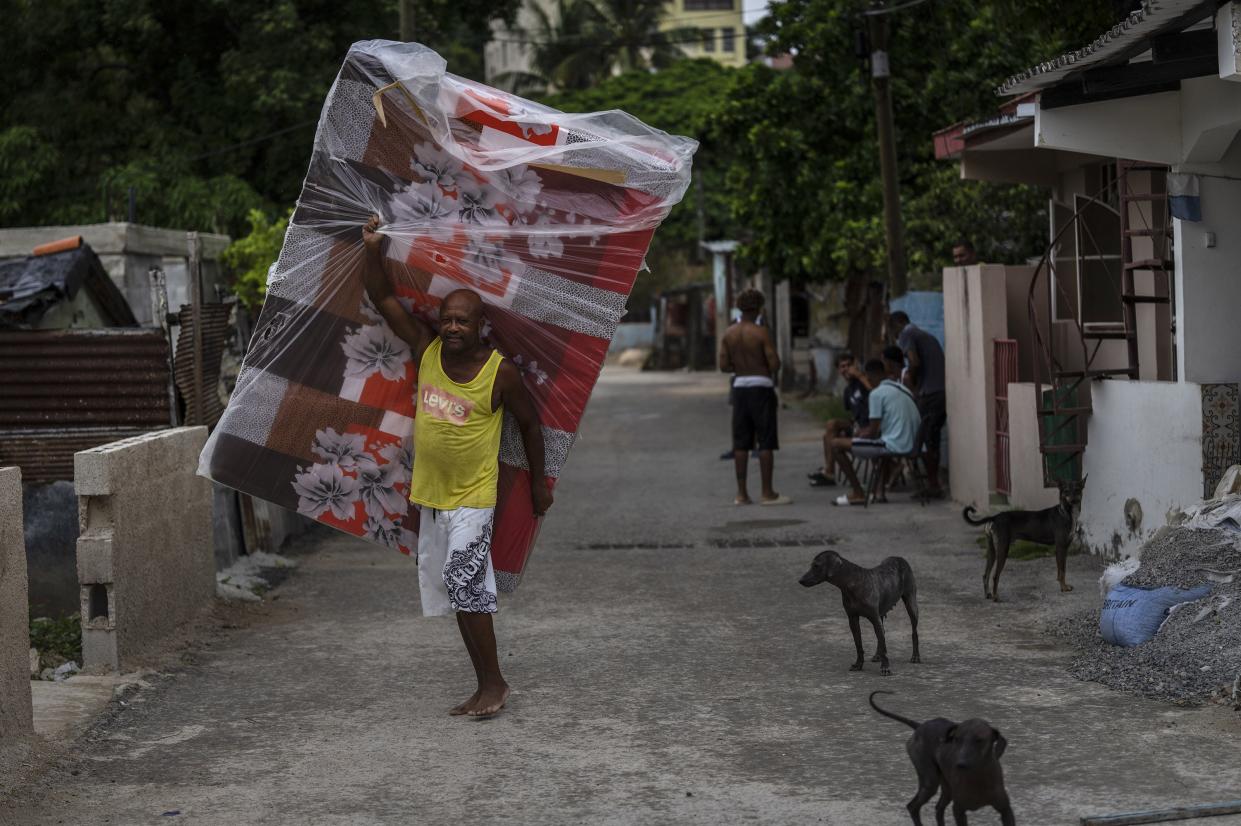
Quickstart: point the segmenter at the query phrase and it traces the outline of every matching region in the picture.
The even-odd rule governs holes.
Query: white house
[[[1038,266],[949,268],[944,271],[945,325],[954,332],[948,346],[950,458],[954,497],[985,506],[997,492],[1021,507],[1047,506],[1057,498],[1045,482],[1088,474],[1080,524],[1090,549],[1111,556],[1132,553],[1164,520],[1168,511],[1208,496],[1225,468],[1241,460],[1238,384],[1241,380],[1241,110],[1241,2],[1149,0],[1090,45],[1030,68],[1006,81],[997,92],[1011,99],[990,122],[952,126],[936,135],[937,156],[959,160],[963,178],[1041,184],[1052,190],[1048,252]]]

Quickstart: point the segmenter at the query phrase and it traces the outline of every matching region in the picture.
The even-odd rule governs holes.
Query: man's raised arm
[[[396,298],[384,268],[383,244],[386,238],[377,231],[381,223],[378,216],[372,216],[363,228],[363,235],[365,262],[364,267],[364,284],[371,301],[393,331],[411,347],[415,365],[420,364],[423,353],[434,337],[434,333],[427,323],[407,312]]]
[[[501,401],[505,409],[513,415],[519,426],[531,476],[532,509],[536,517],[544,515],[553,503],[553,497],[546,484],[543,437],[538,414],[522,380],[520,370],[506,358],[501,364],[497,377]]]

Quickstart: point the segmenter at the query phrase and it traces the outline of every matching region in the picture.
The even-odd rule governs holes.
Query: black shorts
[[[774,389],[769,387],[733,387],[733,410],[732,425],[734,450],[773,450],[778,449],[777,416],[777,397]]]
[[[929,450],[938,452],[941,444],[942,432],[946,422],[946,401],[944,392],[937,392],[919,396],[917,403],[921,417],[921,422],[915,450],[920,453],[924,444]]]

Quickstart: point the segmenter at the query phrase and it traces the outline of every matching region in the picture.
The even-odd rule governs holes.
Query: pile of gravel
[[[1212,529],[1189,529],[1172,527],[1159,532],[1141,549],[1139,570],[1122,580],[1124,584],[1139,587],[1160,587],[1169,585],[1184,589],[1192,588],[1210,580],[1206,570],[1238,572],[1234,585],[1241,580],[1241,536],[1234,532]]]
[[[1237,687],[1241,672],[1241,535],[1210,529],[1169,528],[1161,531],[1142,549],[1140,568],[1123,581],[1131,586],[1191,588],[1210,581],[1213,592],[1206,598],[1177,606],[1152,640],[1129,649],[1110,645],[1098,632],[1099,608],[1072,615],[1049,629],[1049,633],[1072,644],[1080,652],[1070,666],[1070,673],[1080,679],[1098,682],[1115,689],[1185,705],[1197,705],[1214,698],[1236,703],[1241,694]],[[1199,569],[1217,572],[1237,572],[1229,578]]]

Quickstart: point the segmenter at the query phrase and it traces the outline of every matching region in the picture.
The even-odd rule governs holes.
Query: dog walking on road
[[[999,761],[1008,743],[1001,733],[984,720],[976,718],[959,723],[943,718],[937,718],[919,723],[879,707],[874,701],[877,694],[892,694],[886,690],[870,693],[869,704],[880,714],[909,726],[914,732],[907,742],[906,749],[918,775],[918,791],[906,806],[915,826],[923,826],[919,811],[942,788],[936,807],[936,825],[943,826],[945,810],[951,802],[956,826],[967,826],[967,812],[990,805],[1000,813],[1003,826],[1015,826],[1015,820],[1004,784],[1003,771]]]

